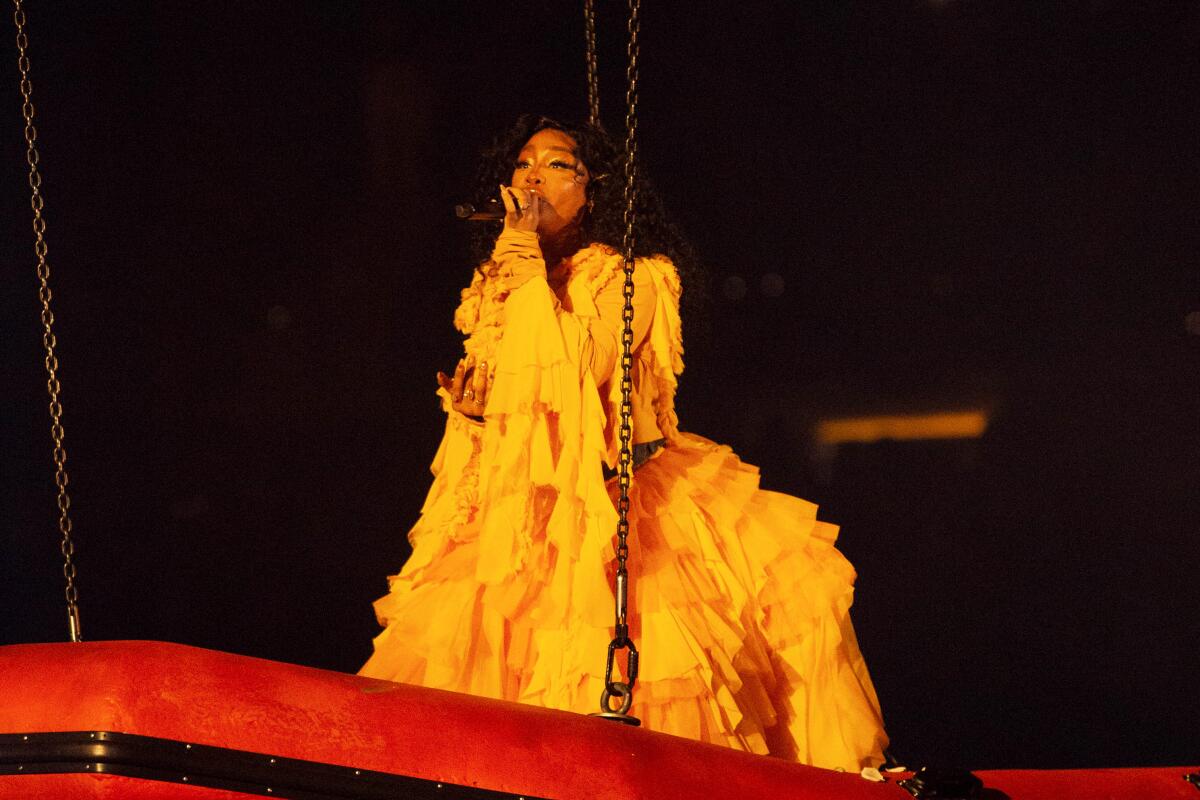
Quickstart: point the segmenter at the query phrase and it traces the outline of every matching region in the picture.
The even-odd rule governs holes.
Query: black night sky
[[[703,313],[686,321],[688,354],[679,407],[685,428],[726,443],[763,470],[763,485],[818,501],[859,573],[854,619],[898,755],[907,761],[984,768],[1188,764],[1197,761],[1200,480],[1200,236],[1197,214],[1200,2],[910,0],[906,2],[736,3],[644,2],[640,115],[643,162],[710,274]],[[359,668],[377,629],[370,606],[403,562],[441,428],[433,375],[460,352],[450,315],[470,272],[466,230],[449,209],[470,194],[476,151],[524,110],[578,119],[585,111],[582,2],[27,2],[85,638],[166,640],[349,672]],[[13,27],[4,15],[1,325],[3,406],[0,446],[0,645],[66,637]],[[982,439],[847,445],[825,460],[813,457],[812,424],[833,416],[987,407],[992,421]],[[600,1],[602,106],[609,129],[623,123],[624,5]]]

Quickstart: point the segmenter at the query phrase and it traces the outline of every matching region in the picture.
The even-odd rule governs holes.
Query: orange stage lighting
[[[886,439],[905,440],[979,438],[987,428],[990,413],[977,409],[917,414],[868,416],[832,419],[820,421],[816,427],[816,439],[820,444],[834,446],[846,443],[870,443]]]

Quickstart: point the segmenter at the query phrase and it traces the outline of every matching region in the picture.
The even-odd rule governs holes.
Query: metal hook
[[[639,656],[637,649],[628,635],[627,626],[619,625],[617,632],[617,636],[609,643],[605,677],[605,687],[602,692],[600,702],[601,712],[590,714],[593,716],[620,722],[632,726],[640,726],[640,720],[628,714],[633,701],[633,686],[637,679]],[[613,671],[616,649],[629,649],[626,673],[628,677],[627,682],[613,681]],[[612,705],[613,698],[620,698],[620,706],[615,711]]]

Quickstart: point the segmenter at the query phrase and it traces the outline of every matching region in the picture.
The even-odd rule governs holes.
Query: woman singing
[[[431,469],[435,476],[420,518],[408,535],[413,554],[374,608],[384,628],[362,675],[579,712],[593,711],[604,686],[604,658],[612,631],[616,480],[605,478],[617,464],[623,293],[621,153],[599,129],[524,117],[490,154],[482,173],[484,191],[502,198],[508,215],[455,313],[455,325],[465,336],[465,355],[452,376],[438,375],[447,427]],[[634,712],[652,730],[847,771],[881,764],[886,741],[878,701],[849,620],[855,571],[835,547],[837,527],[817,520],[814,504],[759,488],[757,469],[741,462],[729,448],[680,431],[673,403],[683,366],[679,301],[692,259],[647,185],[639,186],[633,330],[633,440],[636,471],[630,494],[631,633],[643,651]]]

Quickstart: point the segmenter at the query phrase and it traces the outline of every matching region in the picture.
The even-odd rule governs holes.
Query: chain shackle
[[[609,644],[607,654],[604,690],[601,697],[601,710],[613,714],[627,715],[632,705],[633,689],[637,678],[639,666],[639,653],[636,647],[625,631],[618,630],[617,636]],[[616,651],[627,648],[628,654],[625,673],[626,677],[625,681],[613,681]],[[612,709],[611,702],[613,698],[619,698],[622,704],[619,709]]]
[[[29,166],[28,181],[31,192],[31,207],[33,212],[34,250],[37,259],[38,295],[41,305],[41,315],[49,407],[59,515],[60,548],[63,558],[69,636],[72,642],[82,642],[82,635],[76,581],[75,551],[70,513],[69,478],[66,466],[65,432],[62,422],[61,386],[58,376],[57,341],[53,330],[54,316],[51,309],[52,292],[49,286],[50,269],[47,259],[48,248],[45,240],[44,199],[41,191],[42,179],[39,169],[40,157],[36,146],[37,132],[34,122],[35,108],[33,104],[25,13],[22,0],[13,0],[22,105],[27,162]]]
[[[616,607],[615,635],[608,647],[605,676],[605,690],[607,694],[627,697],[632,702],[632,689],[637,680],[639,655],[637,648],[630,637],[627,616],[628,590],[628,573],[622,565],[616,575],[616,589],[615,593]],[[629,652],[625,673],[627,680],[623,683],[614,682],[613,675],[616,651],[626,648]],[[602,699],[602,706],[607,706],[607,701]]]

